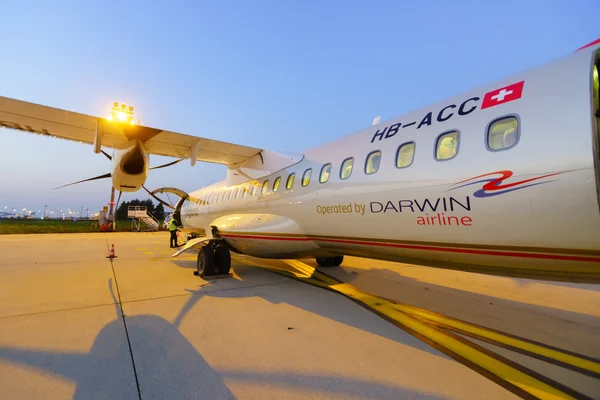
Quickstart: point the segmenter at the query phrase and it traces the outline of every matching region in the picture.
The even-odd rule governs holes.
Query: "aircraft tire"
[[[331,258],[331,261],[329,266],[333,266],[336,267],[341,265],[343,261],[344,257],[342,256],[336,256]]]
[[[231,265],[231,257],[230,252],[226,245],[218,243],[214,247],[214,251],[215,265],[219,275],[225,275],[229,274]]]
[[[197,261],[197,274],[202,277],[206,276],[210,276],[215,274],[215,254],[211,246],[205,246],[200,249],[198,254]]]
[[[316,260],[317,264],[322,267],[333,267],[341,265],[343,261],[343,256],[334,256],[336,257],[332,257],[316,258]]]
[[[328,265],[329,258],[317,258],[315,259],[318,265],[322,267],[326,267],[330,265]]]

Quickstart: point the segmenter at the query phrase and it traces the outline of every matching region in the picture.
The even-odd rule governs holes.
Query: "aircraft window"
[[[286,189],[288,190],[292,189],[294,181],[295,175],[295,173],[292,173],[288,176],[286,184]]]
[[[370,153],[367,157],[365,164],[365,172],[367,175],[376,173],[378,170],[380,166],[381,156],[382,152],[378,150]]]
[[[495,120],[488,126],[487,135],[487,142],[486,142],[488,149],[494,151],[510,149],[516,145],[519,139],[519,126],[517,117],[513,116],[508,116]]]
[[[438,138],[436,142],[436,151],[435,156],[437,160],[447,160],[451,159],[455,157],[458,151],[459,145],[459,131],[452,131],[441,134]]]
[[[331,163],[326,163],[322,168],[320,173],[320,177],[319,179],[320,183],[325,183],[327,182],[329,178],[332,165]]]
[[[243,198],[247,198],[246,197],[248,193],[248,185],[244,185],[243,192]]]
[[[241,193],[241,191],[239,187],[236,187],[235,192],[235,199],[238,199]]]
[[[415,148],[415,142],[408,142],[410,143],[405,143],[401,145],[398,149],[396,157],[396,168],[404,168],[409,166],[413,163]]]
[[[341,179],[345,179],[349,178],[352,172],[354,158],[350,156],[350,158],[345,159],[342,164],[340,171],[340,177]]]
[[[274,192],[278,191],[281,181],[281,177],[277,177],[274,182],[273,189]]]
[[[310,179],[312,174],[312,168],[310,168],[304,171],[302,178],[302,182],[301,183],[303,187],[305,187],[310,183]]]
[[[256,193],[258,186],[254,184],[252,184],[252,189],[251,194],[253,197]]]
[[[269,181],[268,180],[264,181],[264,182],[262,186],[262,194],[267,194],[269,189],[268,190]]]

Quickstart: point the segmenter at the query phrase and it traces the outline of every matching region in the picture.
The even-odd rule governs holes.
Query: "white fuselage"
[[[181,221],[187,231],[205,234],[213,225],[235,250],[255,256],[279,258],[351,255],[494,273],[536,275],[590,281],[600,277],[600,211],[598,193],[599,162],[597,153],[598,129],[594,114],[592,73],[596,46],[576,53],[547,65],[494,83],[372,127],[306,152],[302,161],[258,179],[244,179],[243,167],[229,171],[226,180],[192,193],[181,207]],[[488,132],[498,120],[509,121],[518,128],[504,131],[500,140],[511,143],[511,148],[492,150]],[[414,142],[413,160],[408,166],[397,168],[397,153],[401,145]],[[452,145],[455,156],[443,160],[445,148],[437,143],[445,132],[458,132]],[[379,169],[373,174],[373,163],[366,167],[368,155],[380,150]],[[342,162],[350,157],[354,158],[351,175],[342,180]],[[332,165],[327,183],[320,183],[321,168],[328,163]],[[308,185],[301,185],[306,169],[313,169]],[[290,174],[296,174],[290,190],[285,184]],[[274,181],[280,177],[279,189],[274,191]],[[265,193],[261,190],[265,181],[269,182]],[[259,187],[253,195],[252,186]]]

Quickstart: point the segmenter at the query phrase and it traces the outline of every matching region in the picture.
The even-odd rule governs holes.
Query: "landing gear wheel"
[[[327,267],[340,266],[343,261],[343,256],[334,256],[336,257],[332,257],[316,258],[316,260],[317,264],[322,267]]]
[[[229,274],[231,265],[231,257],[230,252],[226,245],[219,243],[214,246],[214,255],[216,267],[219,275],[225,275]]]
[[[197,270],[194,274],[202,277],[214,275],[215,273],[215,254],[212,248],[213,247],[209,245],[201,248],[198,255],[197,260]]]
[[[344,257],[342,256],[336,256],[331,258],[330,266],[335,267],[339,266],[342,264]]]
[[[328,267],[329,265],[329,258],[316,258],[316,261],[319,266],[324,267]]]

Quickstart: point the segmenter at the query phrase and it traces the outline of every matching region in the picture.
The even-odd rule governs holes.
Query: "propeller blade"
[[[184,159],[181,159],[162,165],[149,168],[150,170],[162,168],[170,166],[178,163],[182,161],[184,161]]]
[[[150,191],[144,186],[141,187],[148,193],[148,194],[161,203],[165,206],[173,210],[175,210],[175,207],[161,199],[154,194]]]
[[[109,178],[113,175],[110,173],[108,173],[106,174],[79,181],[68,184],[54,188],[53,190],[77,184],[85,182],[90,181],[101,179]]]
[[[105,155],[109,160],[112,160],[112,157],[107,153],[103,150],[101,150],[101,153]]]
[[[122,191],[119,191],[119,195],[117,201],[115,205],[115,210],[119,208],[118,207],[122,193]]]

